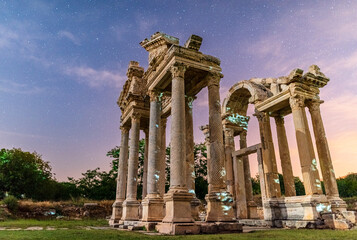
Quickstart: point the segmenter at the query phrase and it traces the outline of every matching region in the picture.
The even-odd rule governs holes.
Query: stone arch
[[[248,104],[251,103],[255,104],[255,103],[263,101],[272,95],[271,91],[263,86],[254,82],[250,80],[244,80],[237,83],[230,88],[228,95],[224,100],[222,106],[222,114],[225,116],[233,114],[238,114],[242,116],[246,116],[247,112]]]

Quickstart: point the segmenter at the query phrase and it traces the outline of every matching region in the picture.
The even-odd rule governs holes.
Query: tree
[[[38,200],[47,199],[51,194],[48,195],[45,190],[49,185],[53,184],[54,180],[51,171],[51,167],[48,162],[43,161],[40,155],[35,152],[32,153],[23,151],[19,148],[14,148],[10,150],[6,149],[1,149],[0,154],[0,195],[2,195],[6,192],[18,198],[25,197],[32,198]]]
[[[338,178],[337,180],[338,190],[339,188],[339,193],[341,197],[350,197],[357,196],[357,173],[349,173],[347,176]]]
[[[199,144],[195,144],[194,147],[194,152],[195,172],[195,189],[196,197],[200,199],[204,199],[206,194],[208,193],[207,169],[207,149],[205,144],[201,143]]]

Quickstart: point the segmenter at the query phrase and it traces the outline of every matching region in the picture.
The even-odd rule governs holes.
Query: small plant
[[[18,200],[17,198],[11,195],[8,196],[3,199],[3,203],[5,204],[9,211],[14,212],[16,212],[18,208],[19,205]]]

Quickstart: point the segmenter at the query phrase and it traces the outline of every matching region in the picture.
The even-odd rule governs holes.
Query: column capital
[[[274,117],[276,125],[284,125],[284,117],[280,115],[278,116],[276,116]]]
[[[186,70],[186,66],[183,64],[179,63],[175,63],[173,66],[172,65],[170,69],[172,76],[172,78],[182,78],[183,80],[184,76]]]
[[[140,121],[141,115],[140,113],[135,112],[131,115],[131,119],[134,121]]]
[[[149,89],[148,94],[150,98],[151,103],[153,101],[159,101],[160,92],[156,90],[150,90]]]
[[[234,130],[231,128],[224,126],[224,131],[225,137],[234,137]]]
[[[297,110],[305,107],[305,98],[301,96],[291,96],[289,99],[290,106],[292,110]]]
[[[325,101],[319,100],[310,100],[306,102],[306,105],[311,113],[312,112],[320,111],[320,105]]]
[[[215,86],[219,86],[221,78],[223,77],[223,74],[216,72],[209,72],[207,76],[206,77],[207,81],[207,85],[208,87]]]
[[[129,132],[129,128],[128,127],[120,126],[120,129],[122,133],[128,133]]]
[[[240,132],[239,136],[240,134],[240,140],[246,140],[247,135],[247,131],[243,131],[241,132]]]
[[[255,114],[254,112],[253,116],[257,117],[257,118],[259,122],[263,121],[264,117],[266,116],[264,112],[262,112],[255,110]]]

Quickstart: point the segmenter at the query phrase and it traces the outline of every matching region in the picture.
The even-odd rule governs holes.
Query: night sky
[[[277,77],[289,74],[292,69],[301,68],[306,71],[310,65],[317,64],[330,80],[329,84],[321,90],[321,99],[326,101],[321,108],[336,175],[343,176],[350,172],[357,172],[357,1],[165,1],[4,1],[0,1],[0,148],[19,147],[26,151],[36,151],[42,155],[44,160],[49,161],[58,180],[66,180],[67,176],[78,177],[88,169],[100,168],[108,171],[111,160],[105,156],[107,151],[120,144],[120,110],[116,102],[126,78],[125,74],[129,61],[136,60],[147,69],[148,54],[138,43],[159,31],[179,38],[182,46],[192,33],[203,37],[201,52],[220,58],[224,76],[221,82],[221,97],[222,101],[231,86],[237,82],[255,77]],[[195,137],[195,142],[202,142],[204,138],[198,127],[208,123],[207,89],[199,94],[193,106]],[[295,176],[301,176],[293,125],[291,117],[286,117],[286,126]],[[248,146],[258,142],[257,120],[252,117],[248,130]],[[275,126],[272,120],[272,127],[278,160],[278,148],[276,139]],[[257,162],[251,157],[252,174],[255,175]]]

